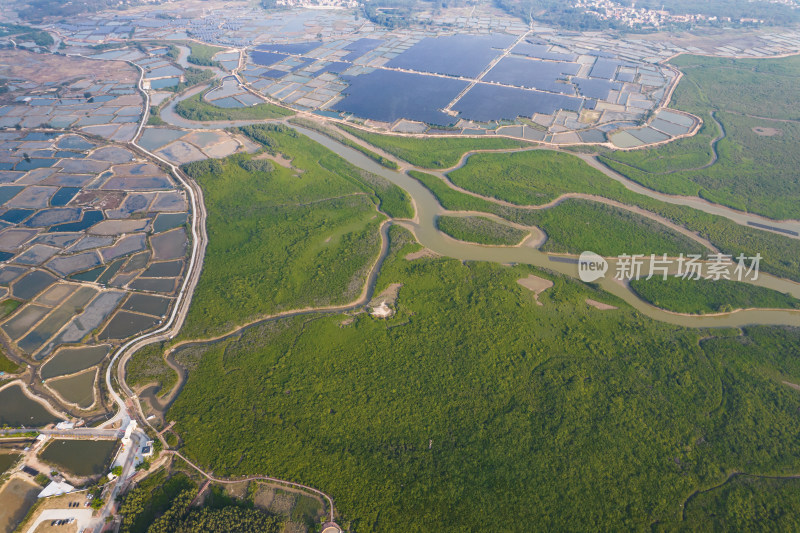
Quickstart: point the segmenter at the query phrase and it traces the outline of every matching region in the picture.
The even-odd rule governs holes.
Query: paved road
[[[53,437],[73,437],[106,438],[115,439],[120,438],[123,432],[121,430],[93,428],[77,428],[64,430],[50,429],[33,430],[29,429],[16,429],[0,430],[0,435],[10,435],[19,434],[23,435],[28,432],[35,431]]]
[[[54,520],[76,518],[77,531],[81,531],[92,524],[92,510],[83,508],[67,509],[52,509],[44,510],[37,519],[31,525],[27,530],[27,533],[33,533],[41,523],[46,523]]]
[[[305,490],[313,493],[325,499],[328,503],[330,518],[330,522],[334,521],[335,510],[332,498],[327,494],[319,490],[309,486],[301,484],[267,476],[251,476],[242,478],[232,479],[217,478],[207,473],[184,456],[176,451],[165,451],[164,454],[171,454],[184,460],[184,461],[207,479],[216,483],[225,484],[241,483],[247,481],[255,481],[262,480],[285,485]]]

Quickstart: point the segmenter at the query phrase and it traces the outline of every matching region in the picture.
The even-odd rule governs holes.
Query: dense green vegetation
[[[679,525],[662,529],[670,531],[688,531],[700,533],[718,531],[747,531],[752,533],[775,531],[796,531],[800,529],[800,479],[776,479],[742,475],[734,477],[721,487],[696,495],[687,502],[683,522]]]
[[[458,240],[480,244],[513,246],[519,244],[530,232],[500,223],[485,217],[475,216],[466,217],[446,216],[439,216],[436,221],[438,229],[444,233]]]
[[[390,217],[395,218],[412,218],[414,214],[414,208],[410,196],[402,189],[383,177],[356,167],[337,157],[332,165],[328,159],[321,159],[318,164],[334,173],[345,171],[346,175],[358,182],[364,191],[374,193],[379,206],[380,210]],[[272,142],[271,137],[262,133],[273,130],[269,128],[257,127],[245,127],[240,130],[256,141],[270,148]]]
[[[672,105],[691,112],[706,112],[714,110],[772,118],[787,119],[800,119],[800,97],[794,89],[800,81],[800,57],[796,56],[776,59],[737,59],[696,56],[684,54],[671,59],[671,63],[685,73],[673,96]]]
[[[657,157],[658,149],[612,153],[602,159],[607,165],[633,180],[653,189],[672,194],[699,196],[712,202],[778,219],[800,218],[800,208],[795,200],[800,191],[797,168],[800,163],[800,156],[794,148],[800,140],[800,123],[767,121],[718,111],[714,116],[725,128],[726,136],[716,144],[719,161],[705,169],[667,172],[672,166],[675,157]],[[692,147],[683,145],[680,139],[672,149],[673,154],[685,149],[686,154],[692,154]],[[697,157],[707,157],[703,151]],[[767,131],[767,135],[757,133]]]
[[[360,152],[384,167],[395,170],[398,169],[398,165],[393,161],[372,151],[365,147],[353,141],[339,132],[324,126],[315,121],[300,117],[290,119],[291,122],[301,126],[321,133],[332,138],[337,141]]]
[[[45,47],[52,46],[55,42],[53,38],[48,32],[22,25],[5,23],[0,23],[0,36],[12,36],[18,44],[23,42],[30,41],[38,46]]]
[[[465,166],[449,173],[448,177],[455,185],[487,197],[491,197],[519,205],[540,205],[553,200],[566,193],[577,192],[602,195],[608,192],[611,180],[579,158],[570,154],[546,150],[532,150],[507,154],[480,153],[472,155]]]
[[[673,95],[672,106],[702,116],[706,124],[698,137],[678,140],[663,147],[607,154],[601,159],[613,169],[650,188],[672,194],[699,196],[713,202],[779,219],[800,217],[800,208],[794,199],[800,194],[798,175],[800,156],[794,148],[800,140],[800,122],[775,121],[757,117],[797,120],[800,98],[794,89],[800,81],[800,57],[765,60],[737,60],[691,56],[678,56],[672,62],[686,73]],[[720,133],[713,117],[723,125],[726,136],[716,144],[719,159],[707,168],[701,168],[713,161],[709,142]]]
[[[541,249],[547,252],[579,254],[587,249],[605,256],[616,256],[624,253],[631,254],[666,254],[676,256],[682,253],[707,254],[708,250],[697,242],[650,219],[623,209],[591,201],[573,199],[565,201],[552,208],[531,213],[537,220],[536,225],[543,229],[549,237]]]
[[[541,228],[549,237],[541,249],[546,252],[579,254],[587,250],[606,256],[615,256],[623,253],[664,254],[677,255],[681,253],[705,253],[706,249],[695,241],[670,229],[659,223],[630,211],[592,201],[576,199],[568,199],[551,208],[539,210],[532,210],[503,206],[453,190],[439,178],[412,170],[411,175],[420,181],[434,193],[445,208],[451,210],[469,210],[491,213],[517,223]]]
[[[185,490],[191,489],[195,486],[191,479],[179,472],[171,476],[166,469],[161,469],[146,478],[125,496],[120,507],[120,514],[122,518],[122,524],[120,529],[121,533],[145,533],[151,523],[168,509],[172,500]]]
[[[172,390],[178,379],[177,373],[167,365],[163,358],[164,348],[162,344],[150,344],[136,351],[134,355],[126,363],[126,381],[129,386],[135,389],[152,384],[160,384],[159,395],[163,395]]]
[[[200,531],[215,533],[229,532],[256,533],[276,533],[281,530],[281,522],[273,516],[252,509],[252,503],[228,497],[213,485],[202,507],[188,507],[198,492],[198,486],[187,476],[180,471],[174,472],[162,469],[147,477],[123,498],[120,510],[122,520],[121,533],[190,533]]]
[[[221,161],[209,160],[185,165],[185,169],[202,187],[208,212],[207,223],[209,240],[202,274],[181,336],[195,337],[221,331],[261,315],[289,309],[346,303],[356,298],[379,251],[380,239],[378,228],[384,218],[376,210],[376,203],[389,204],[393,213],[408,205],[394,188],[379,189],[349,164],[322,146],[284,126],[257,125],[242,128],[243,132],[265,145],[267,150],[287,156],[293,168],[273,164],[271,172],[248,172],[237,162],[253,156],[240,154]]]
[[[197,121],[240,120],[252,120],[273,119],[293,115],[292,111],[283,108],[269,103],[265,103],[239,108],[221,108],[203,100],[200,93],[184,100],[179,101],[175,106],[176,113],[187,119]]]
[[[5,354],[3,350],[0,350],[0,372],[3,372],[11,374],[16,373],[19,369],[19,365],[11,361]]]
[[[166,125],[166,123],[160,116],[159,112],[159,108],[155,106],[150,106],[150,112],[148,116],[147,125],[153,126],[157,126]]]
[[[778,276],[800,281],[800,241],[737,224],[723,217],[712,215],[687,207],[669,204],[629,191],[619,183],[586,165],[578,165],[569,172],[565,169],[577,164],[560,165],[556,156],[578,159],[573,155],[548,151],[536,150],[513,154],[516,158],[508,158],[509,154],[478,154],[470,159],[467,165],[457,171],[463,187],[476,189],[491,197],[527,204],[541,204],[547,199],[569,192],[596,194],[653,212],[708,239],[727,254],[753,256],[759,252],[762,256],[762,269]],[[411,175],[422,182],[434,193],[445,208],[451,210],[471,210],[491,213],[524,225],[537,225],[532,211],[500,205],[453,190],[436,177],[413,171]],[[542,157],[551,157],[555,160],[548,165],[553,172],[525,172],[525,166]]]
[[[283,531],[282,524],[274,517],[268,516],[257,510],[238,507],[233,506],[220,509],[212,509],[205,507],[198,510],[188,509],[185,515],[178,519],[176,518],[165,524],[157,524],[162,527],[151,528],[147,533],[192,533],[200,531],[211,533],[226,533],[230,532],[243,533],[278,533]]]
[[[462,138],[458,137],[437,137],[417,138],[371,133],[349,126],[339,125],[342,129],[359,138],[418,167],[434,169],[450,168],[456,165],[464,154],[471,150],[511,149],[532,145],[528,142],[501,137]]]
[[[224,48],[193,42],[187,42],[187,44],[190,49],[190,53],[187,58],[188,62],[196,65],[205,66],[214,66],[219,67],[220,63],[212,59],[215,54],[224,50]]]
[[[184,390],[168,413],[185,443],[183,452],[218,475],[266,473],[320,487],[332,495],[350,531],[397,531],[530,530],[559,530],[567,522],[575,530],[642,530],[677,519],[681,502],[696,489],[718,485],[730,471],[744,468],[753,473],[794,473],[800,465],[796,419],[800,395],[781,381],[800,382],[800,330],[750,327],[740,337],[738,330],[694,331],[653,322],[594,288],[526,267],[432,259],[404,260],[406,253],[418,249],[404,229],[391,228],[392,249],[375,290],[380,291],[390,283],[402,283],[394,317],[381,321],[362,313],[346,326],[340,316],[296,317],[257,327],[201,350]],[[515,282],[532,272],[555,281],[535,305],[532,293]],[[621,309],[610,314],[586,306],[586,297],[612,302]]]
[[[685,280],[681,278],[670,277],[666,279],[655,277],[648,280],[632,280],[630,284],[632,289],[643,299],[658,307],[671,311],[695,314],[726,312],[737,309],[756,308],[787,308],[796,309],[800,308],[800,301],[788,295],[769,289],[729,280]]]

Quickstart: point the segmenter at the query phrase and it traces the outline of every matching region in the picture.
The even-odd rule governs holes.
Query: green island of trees
[[[437,169],[449,168],[455,166],[464,154],[472,150],[499,150],[533,146],[531,142],[502,137],[487,137],[469,138],[440,136],[436,137],[417,138],[373,133],[349,126],[339,125],[340,128],[357,137],[420,168]]]
[[[222,108],[205,101],[200,93],[180,101],[175,105],[175,112],[186,119],[197,121],[251,120],[274,119],[294,115],[292,111],[269,103],[265,103],[239,108]]]
[[[224,51],[224,48],[204,44],[195,42],[186,42],[190,50],[190,53],[187,57],[187,62],[201,66],[214,66],[219,67],[220,63],[212,59],[216,53]]]
[[[800,309],[800,301],[788,295],[769,289],[725,279],[715,280],[688,280],[671,276],[666,279],[655,277],[649,280],[641,279],[631,281],[630,286],[638,296],[656,306],[670,311],[694,314],[729,312],[737,309],[758,308],[770,309],[777,308]]]
[[[214,73],[209,70],[193,67],[188,67],[183,69],[184,71],[184,81],[179,82],[177,85],[165,87],[161,90],[177,93],[180,93],[186,89],[207,81],[214,77]]]
[[[184,441],[182,452],[219,476],[264,474],[298,480],[331,493],[349,531],[431,531],[496,530],[501,519],[503,530],[558,529],[566,522],[576,529],[643,530],[655,523],[679,524],[681,504],[693,491],[719,485],[730,471],[743,469],[752,474],[789,474],[800,465],[796,419],[800,396],[788,383],[800,383],[800,330],[758,327],[735,330],[693,330],[657,323],[595,288],[523,265],[511,266],[436,258],[405,259],[419,247],[405,230],[392,226],[390,254],[381,271],[376,290],[402,282],[393,318],[378,320],[366,314],[295,317],[251,328],[241,335],[199,348],[185,388],[167,415]],[[537,297],[516,282],[532,273],[555,282]],[[612,313],[588,306],[586,298],[609,301],[621,309]]]
[[[622,254],[665,254],[676,256],[680,254],[707,254],[708,250],[702,245],[686,236],[675,231],[658,222],[627,210],[596,202],[578,199],[569,199],[552,208],[532,212],[530,216],[535,217],[537,225],[549,236],[541,250],[548,252],[579,254],[588,249],[604,256],[614,256]]]
[[[545,150],[531,150],[506,154],[484,153],[473,154],[468,160],[466,165],[447,174],[453,184],[481,195],[494,198],[519,205],[538,205],[547,203],[566,193],[575,192],[600,195],[605,195],[615,189],[623,189],[620,185],[572,154]]]
[[[520,244],[523,239],[529,235],[527,231],[500,223],[486,217],[476,216],[463,217],[451,216],[439,216],[436,221],[438,229],[444,233],[458,240],[480,244],[512,246]]]

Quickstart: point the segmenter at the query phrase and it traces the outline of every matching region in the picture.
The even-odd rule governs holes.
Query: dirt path
[[[361,292],[357,299],[351,302],[339,305],[308,307],[259,316],[218,335],[197,339],[188,339],[180,341],[170,346],[163,355],[165,362],[178,374],[179,378],[177,382],[163,400],[159,401],[161,409],[157,406],[151,405],[153,409],[158,411],[166,408],[170,405],[182,388],[186,380],[186,371],[174,358],[178,349],[191,345],[199,345],[217,342],[234,336],[245,330],[260,324],[281,319],[313,314],[321,314],[350,311],[366,305],[371,299],[380,269],[381,265],[388,255],[389,243],[388,230],[392,220],[386,220],[380,225],[381,246],[378,256],[369,269]],[[139,404],[139,409],[144,419],[143,412]]]
[[[254,481],[266,481],[299,489],[310,492],[325,499],[328,504],[330,522],[334,522],[335,514],[335,508],[332,497],[325,493],[315,488],[302,484],[267,476],[252,476],[234,479],[218,478],[211,475],[189,460],[178,451],[167,450],[162,453],[173,455],[180,458],[208,480],[217,483],[226,484],[230,484]]]

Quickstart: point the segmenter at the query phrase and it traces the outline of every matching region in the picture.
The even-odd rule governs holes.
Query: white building
[[[42,498],[61,495],[66,494],[75,490],[75,488],[69,484],[65,482],[59,482],[53,481],[49,484],[39,493],[38,498]]]

